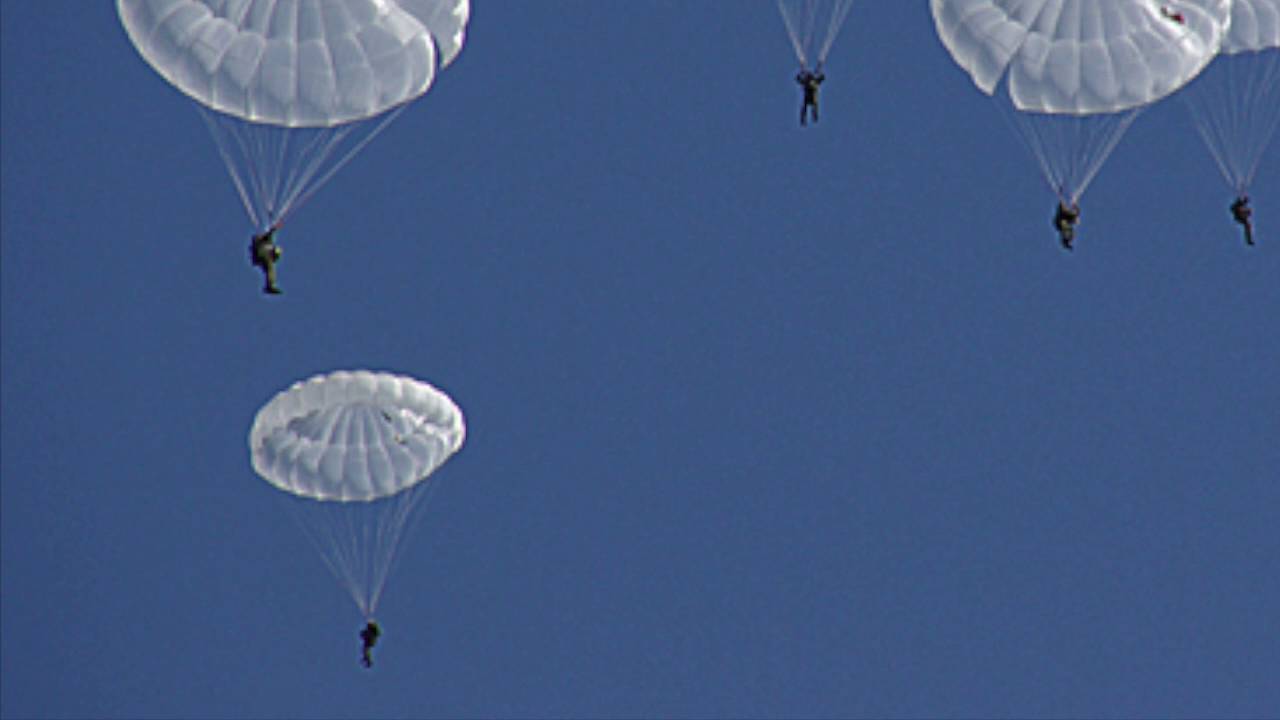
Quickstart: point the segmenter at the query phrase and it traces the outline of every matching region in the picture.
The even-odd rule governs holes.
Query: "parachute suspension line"
[[[428,478],[395,495],[368,502],[321,501],[309,498],[287,497],[281,498],[332,574],[345,589],[365,617],[372,617],[377,608],[384,587],[398,560],[405,538],[405,532],[419,511],[426,507],[435,493],[437,482]]]
[[[366,614],[371,616],[375,612],[387,580],[399,561],[406,540],[405,533],[406,528],[413,528],[417,526],[414,520],[430,503],[436,492],[438,480],[426,479],[395,498],[396,502],[388,522],[379,526],[379,546],[386,550],[376,555],[379,562],[374,566],[369,605]]]
[[[324,167],[324,162],[345,139],[352,129],[367,122],[372,122],[374,118],[333,129],[333,137],[327,138],[321,147],[318,138],[316,143],[317,149],[311,153],[313,160],[307,163],[306,170],[299,175],[298,181],[283,202],[280,217],[276,222],[280,226],[292,212],[306,203],[315,192],[327,182],[374,138],[382,132],[409,104],[404,103],[383,114],[366,134],[345,151],[340,157],[317,177]]]
[[[332,173],[328,173],[317,182],[313,182],[334,149],[342,143],[353,129],[355,125],[348,125],[315,130],[308,138],[296,137],[292,140],[300,147],[294,154],[299,160],[295,163],[290,163],[287,177],[281,187],[285,189],[280,200],[277,224],[282,225],[287,215],[299,206],[297,199],[305,192],[308,199]]]
[[[202,107],[200,109],[238,194],[255,229],[279,228],[294,211],[303,205],[326,183],[408,106],[403,104],[377,117],[332,127],[294,128],[254,123]]]
[[[280,502],[286,506],[289,512],[319,554],[325,565],[363,611],[366,605],[358,570],[358,555],[351,518],[335,512],[328,506],[337,504],[290,496],[281,498]]]
[[[212,136],[244,207],[255,229],[264,229],[263,219],[258,215],[257,204],[251,199],[262,196],[261,178],[257,177],[254,164],[247,164],[244,168],[249,177],[242,177],[240,166],[236,161],[230,149],[234,142],[241,157],[252,157],[251,153],[244,143],[244,139],[232,131],[228,125],[232,121],[213,111],[197,105],[203,119]],[[246,179],[251,187],[246,189]]]
[[[809,67],[805,49],[807,45],[806,39],[811,33],[810,29],[799,25],[805,21],[805,16],[798,17],[793,13],[798,10],[801,3],[796,0],[777,0],[777,4],[783,19],[796,56],[803,69]]]
[[[811,69],[824,63],[832,45],[852,6],[854,0],[776,0],[797,58],[802,67]]]
[[[827,32],[818,54],[818,66],[822,65],[825,61],[832,45],[847,16],[851,9],[853,0],[839,0],[833,3],[830,19],[827,26]]]
[[[1074,115],[1020,112],[1006,101],[998,103],[1018,136],[1039,163],[1043,177],[1062,202],[1068,206],[1076,204],[1129,127],[1142,111],[1141,107],[1116,113],[1089,115]]]
[[[1280,122],[1280,48],[1220,56],[1187,88],[1182,97],[1195,125],[1228,185],[1239,195],[1244,195],[1254,179],[1262,158]]]

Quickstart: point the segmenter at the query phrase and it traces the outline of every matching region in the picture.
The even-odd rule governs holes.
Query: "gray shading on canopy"
[[[1114,113],[1148,104],[1177,90],[1197,75],[1219,51],[1231,8],[1231,0],[1185,0],[1160,3],[1149,0],[930,0],[937,33],[952,56],[984,93],[991,95],[1003,77],[1016,110],[1060,114]]]
[[[359,370],[316,376],[279,393],[258,412],[248,438],[254,470],[275,487],[292,494],[321,501],[366,502],[394,495],[422,481],[459,449],[466,433],[462,413],[449,397],[427,383],[403,376]]]
[[[288,127],[328,127],[371,117],[422,95],[431,85],[437,68],[448,64],[460,50],[470,7],[467,0],[118,0],[117,9],[130,39],[147,62],[170,83],[206,107],[249,121]]]

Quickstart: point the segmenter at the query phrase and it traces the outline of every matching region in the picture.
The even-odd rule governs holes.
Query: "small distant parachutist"
[[[1246,244],[1250,245],[1254,245],[1252,230],[1252,210],[1249,206],[1249,199],[1247,195],[1241,195],[1231,204],[1230,209],[1233,217],[1236,222],[1243,226]]]
[[[282,250],[273,240],[278,228],[273,226],[263,233],[252,236],[249,250],[251,263],[262,270],[264,274],[264,285],[263,292],[267,294],[281,294],[282,292],[277,285],[276,276],[276,264],[281,258]]]
[[[814,123],[818,122],[818,108],[819,86],[826,79],[820,63],[813,72],[802,66],[796,77],[796,81],[803,88],[803,100],[799,123],[803,126],[807,124],[807,117],[811,114]]]
[[[1062,247],[1068,251],[1072,250],[1075,233],[1075,226],[1080,222],[1080,208],[1075,202],[1068,208],[1063,201],[1059,201],[1053,223],[1060,236]]]
[[[375,620],[369,619],[365,627],[360,631],[359,636],[362,642],[362,651],[361,664],[366,668],[371,668],[372,664],[371,652],[381,634],[380,628]]]

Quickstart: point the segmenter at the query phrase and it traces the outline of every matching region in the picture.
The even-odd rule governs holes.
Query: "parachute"
[[[407,103],[427,92],[438,69],[450,64],[462,47],[470,0],[236,0],[117,0],[117,11],[130,40],[153,69],[197,103],[249,217],[257,230],[275,229],[397,116]]]
[[[1181,93],[1196,127],[1215,160],[1224,179],[1240,198],[1246,196],[1267,147],[1280,121],[1280,0],[1235,0],[1232,9],[1230,27],[1220,54],[1201,75]]]
[[[372,617],[398,553],[402,535],[437,484],[426,480],[462,445],[466,431],[462,413],[448,396],[426,383],[406,376],[360,370],[318,375],[279,393],[257,412],[248,439],[254,472],[278,489],[328,565],[366,617]]]
[[[777,0],[777,5],[782,16],[797,59],[802,68],[817,68],[824,63],[833,43],[851,8],[853,0]]]
[[[999,103],[1036,159],[1045,179],[1065,206],[1075,205],[1104,162],[1143,108],[1180,88],[1198,74],[1216,54],[1229,18],[1230,0],[1185,0],[1161,3],[1149,0],[930,0],[937,33],[952,56],[985,94],[992,95],[1003,78],[1008,101]]]

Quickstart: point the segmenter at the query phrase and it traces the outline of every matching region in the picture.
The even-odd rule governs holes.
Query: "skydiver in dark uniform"
[[[269,294],[281,294],[282,292],[276,283],[276,264],[281,258],[282,250],[274,241],[274,236],[278,228],[273,226],[263,233],[252,236],[250,247],[250,260],[253,265],[262,269],[264,276],[264,287],[263,292]]]
[[[1244,229],[1246,243],[1249,245],[1254,245],[1252,233],[1252,221],[1251,223],[1252,210],[1249,206],[1249,199],[1247,195],[1241,195],[1231,204],[1230,208],[1232,215],[1236,222],[1242,225]]]
[[[366,668],[370,668],[372,664],[371,652],[381,634],[380,628],[375,620],[370,619],[364,628],[360,631],[359,636],[362,642],[362,651],[361,664]]]
[[[1053,224],[1059,234],[1063,248],[1069,251],[1073,249],[1075,226],[1079,223],[1080,211],[1078,204],[1074,203],[1068,208],[1063,201],[1059,201]]]
[[[818,103],[819,85],[825,80],[825,76],[820,65],[813,72],[802,67],[795,80],[803,88],[803,102],[799,120],[802,126],[806,125],[808,110],[812,110],[812,118],[815,124],[818,120]]]

